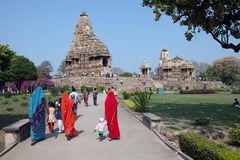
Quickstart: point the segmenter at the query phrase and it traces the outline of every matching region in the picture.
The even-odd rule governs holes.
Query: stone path
[[[119,124],[121,132],[121,140],[109,141],[106,139],[100,142],[96,138],[98,137],[97,133],[93,133],[93,130],[97,123],[99,118],[104,116],[104,105],[105,95],[101,94],[98,99],[99,106],[93,108],[91,95],[89,98],[90,107],[83,107],[82,103],[77,113],[81,115],[76,123],[76,128],[81,132],[79,136],[67,142],[65,135],[55,133],[51,134],[47,132],[46,137],[48,138],[34,146],[30,146],[30,138],[19,144],[1,158],[1,160],[65,160],[75,160],[79,159],[86,160],[124,160],[172,160],[176,160],[181,159],[176,154],[168,148],[157,138],[153,132],[148,129],[140,122],[133,117],[123,108],[119,106],[118,110]],[[106,130],[105,134],[107,134]]]

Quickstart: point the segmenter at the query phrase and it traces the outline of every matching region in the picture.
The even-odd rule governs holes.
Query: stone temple
[[[66,61],[65,74],[66,74],[74,76],[89,75],[89,74],[97,76],[107,76],[107,75],[111,76],[112,72],[111,71],[111,56],[109,51],[107,47],[102,41],[98,39],[94,33],[88,16],[86,12],[83,12],[80,16],[80,18],[76,26],[76,27],[73,39],[69,50],[66,56],[65,63]]]
[[[176,57],[172,59],[170,58],[168,50],[164,49],[163,49],[160,55],[160,59],[158,71],[158,75],[160,80],[164,81],[177,82],[182,81],[186,81],[190,82],[194,80],[195,78],[194,66],[192,62],[187,60],[183,60],[183,59],[177,56]]]

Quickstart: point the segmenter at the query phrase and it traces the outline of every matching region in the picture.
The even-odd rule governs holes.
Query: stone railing
[[[5,148],[6,148],[11,145],[15,143],[19,143],[23,141],[29,137],[30,135],[30,124],[29,119],[22,119],[8,126],[3,128],[3,130],[5,133]]]

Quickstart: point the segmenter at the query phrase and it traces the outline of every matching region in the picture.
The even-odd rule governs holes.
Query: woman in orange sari
[[[105,102],[105,119],[106,117],[109,133],[109,141],[113,140],[114,139],[120,139],[120,133],[118,124],[117,113],[117,109],[118,103],[114,94],[112,90],[110,89],[109,89]]]
[[[71,99],[70,100],[69,96],[67,92],[64,92],[62,96],[61,108],[62,114],[62,119],[67,140],[71,140],[74,137],[78,135],[78,131],[74,128],[75,119],[75,115],[73,111],[73,103]]]

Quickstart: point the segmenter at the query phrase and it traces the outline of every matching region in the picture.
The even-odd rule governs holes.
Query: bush
[[[96,86],[98,87],[96,88],[98,92],[103,92],[104,89],[105,91],[105,87],[100,86]]]
[[[146,107],[148,107],[150,103],[150,99],[152,94],[152,92],[150,92],[144,91],[144,92],[136,90],[135,93],[135,94],[132,99],[135,105],[136,106],[135,111],[139,112],[143,112],[146,111]]]
[[[230,139],[233,144],[240,145],[240,124],[239,124],[235,127],[230,129],[229,134],[230,132]]]
[[[232,89],[232,94],[240,94],[240,86],[238,87],[233,90]]]
[[[82,94],[85,89],[89,92],[87,93],[89,93],[93,91],[93,88],[91,87],[81,86],[80,90]]]
[[[6,111],[10,112],[14,110],[13,109],[12,107],[8,107],[7,106]]]
[[[14,102],[18,102],[19,101],[18,97],[13,97],[12,100]]]
[[[122,95],[123,100],[126,100],[130,98],[130,96],[125,90],[124,92],[123,90]]]
[[[10,91],[6,91],[5,93],[4,91],[4,97],[7,98],[11,98],[11,92]]]
[[[51,95],[56,97],[57,95],[58,97],[59,89],[58,87],[51,87],[50,86],[49,91]]]
[[[22,94],[21,99],[26,100],[27,98],[24,94],[23,96]]]
[[[4,105],[8,104],[10,102],[7,100],[3,100],[2,103]]]
[[[21,90],[20,93],[22,95],[26,95],[27,94],[27,90]]]
[[[213,90],[182,90],[178,93],[181,94],[213,94],[216,92]]]
[[[205,138],[197,134],[188,132],[180,135],[179,138],[180,149],[185,153],[195,160],[239,160],[240,158],[240,152],[239,152],[232,150],[224,144],[222,143],[212,141]]]
[[[209,125],[210,121],[210,119],[205,117],[203,117],[196,119],[195,122],[196,125],[200,125],[204,126]]]
[[[26,102],[22,102],[19,104],[23,107],[28,107],[29,104]]]
[[[70,92],[70,90],[69,86],[65,85],[59,88],[59,89],[61,93],[66,92],[64,91],[69,92]]]
[[[134,102],[133,101],[128,99],[129,100],[123,100],[123,101],[127,106],[129,108],[135,110],[136,107]]]
[[[226,89],[219,87],[215,86],[214,88],[213,86],[213,90],[217,93],[221,92],[225,92],[226,90]]]

